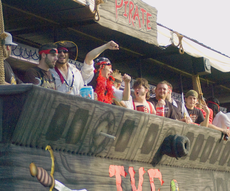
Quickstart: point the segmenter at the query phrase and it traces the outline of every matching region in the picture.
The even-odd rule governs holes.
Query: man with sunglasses
[[[84,82],[82,76],[80,72],[75,66],[75,65],[69,63],[69,58],[73,60],[76,60],[77,56],[77,46],[74,42],[70,41],[58,41],[60,42],[56,42],[58,51],[58,60],[57,60],[55,68],[50,71],[53,75],[55,79],[56,85],[57,90],[66,93],[75,95],[79,95],[80,93],[80,89],[84,86]]]
[[[97,95],[97,99],[102,102],[111,104],[113,102],[113,98],[114,98],[118,101],[128,101],[130,98],[130,85],[131,77],[126,74],[124,74],[123,79],[125,86],[124,91],[120,90],[116,90],[116,89],[113,85],[114,78],[111,76],[113,71],[112,70],[112,65],[109,59],[104,57],[101,57],[97,58],[102,52],[108,49],[111,50],[119,50],[119,45],[114,42],[115,41],[111,41],[107,43],[90,51],[86,56],[85,61],[84,59],[84,64],[81,70],[82,72],[83,79],[87,79],[87,82],[91,82],[87,85],[91,85],[93,87],[94,91]]]
[[[58,50],[57,52],[57,47],[55,44],[51,43],[50,44],[46,44],[42,45],[39,49],[39,64],[35,67],[33,67],[27,70],[25,74],[24,81],[26,83],[32,83],[36,85],[41,86],[45,88],[56,90],[55,81],[55,80],[53,76],[50,71],[50,69],[54,68],[55,65],[57,60]]]
[[[4,42],[3,49],[4,61],[5,77],[5,84],[8,85],[14,85],[22,83],[22,82],[19,78],[18,79],[15,75],[10,65],[6,60],[11,55],[12,47],[13,46],[17,46],[17,44],[12,41],[12,35],[10,33],[6,32],[5,33],[6,37]]]

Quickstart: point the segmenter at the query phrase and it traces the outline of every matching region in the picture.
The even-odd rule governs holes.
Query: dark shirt
[[[32,83],[36,85],[38,85],[45,88],[52,89],[56,89],[54,77],[52,75],[50,71],[46,71],[38,67],[33,67],[29,69],[28,69],[25,74],[24,81],[26,83]]]
[[[193,110],[189,109],[186,107],[187,110],[189,115],[193,122],[199,124],[204,121],[204,117],[201,111],[201,110],[198,109],[194,107],[194,109]]]
[[[22,83],[22,81],[18,78],[16,77],[9,63],[5,60],[4,61],[5,78],[5,81],[13,85],[14,83],[14,85]]]
[[[165,99],[166,106],[165,104],[164,111],[165,109],[164,113],[165,117],[173,119],[178,119],[177,116],[177,115],[173,107],[174,107],[171,103],[166,100]],[[158,99],[157,101],[156,97],[152,98],[151,98],[147,101],[150,101],[154,106],[156,109],[156,104],[158,103]]]

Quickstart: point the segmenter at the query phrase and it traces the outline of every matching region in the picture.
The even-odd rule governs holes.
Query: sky
[[[192,1],[184,0],[144,0],[142,1],[154,7],[158,10],[157,18],[157,22],[188,37],[196,40],[205,45],[226,55],[230,56],[230,18],[230,13],[229,0],[190,0]]]

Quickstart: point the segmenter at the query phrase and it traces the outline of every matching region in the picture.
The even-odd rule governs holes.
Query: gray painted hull
[[[156,190],[170,190],[170,181],[175,178],[179,184],[180,190],[202,190],[223,191],[228,190],[230,174],[230,161],[229,157],[230,143],[225,141],[218,142],[221,135],[218,131],[194,125],[188,125],[184,123],[169,119],[139,112],[86,99],[30,85],[19,85],[15,86],[0,86],[0,117],[1,131],[0,135],[1,145],[0,166],[1,170],[0,183],[2,190],[50,190],[41,185],[36,178],[31,177],[28,165],[32,162],[50,172],[51,165],[50,154],[44,149],[48,144],[53,148],[55,159],[55,169],[54,178],[63,183],[71,189],[106,190],[116,190],[116,178],[109,176],[109,165],[119,165],[124,167],[127,174],[129,167],[133,166],[136,173],[140,167],[144,167],[146,173],[144,174],[143,191],[151,190],[149,180],[148,169],[159,169],[165,183],[161,186],[159,180],[155,179]],[[190,150],[188,155],[178,159],[160,154],[161,145],[166,137],[175,134],[186,136],[190,139]],[[131,190],[130,178],[129,173],[126,177],[122,177],[122,190]],[[116,137],[116,141],[98,134],[102,131]],[[137,172],[135,178],[137,187],[139,177]]]

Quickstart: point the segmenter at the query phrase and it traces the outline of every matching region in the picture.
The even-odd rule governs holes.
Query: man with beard
[[[166,99],[168,92],[168,83],[167,81],[163,81],[159,83],[158,83],[155,90],[155,95],[157,95],[153,98],[149,98],[151,99],[149,101],[154,105],[155,109],[158,102],[159,101],[164,102],[165,106],[164,107],[164,116],[168,118],[175,119],[177,119],[177,116],[175,110],[173,108],[172,104],[168,101]],[[180,120],[179,118],[178,120]]]
[[[146,79],[142,78],[137,78],[133,86],[135,98],[133,102],[133,106],[134,110],[140,111],[153,114],[156,114],[156,111],[152,103],[147,101],[150,97],[148,81]]]
[[[52,44],[46,44],[42,45],[39,49],[39,64],[35,67],[33,67],[27,70],[25,74],[24,81],[26,83],[32,83],[36,85],[44,87],[50,89],[56,89],[55,85],[55,81],[49,69],[54,68],[55,64],[56,64],[58,51],[57,52],[57,47],[55,44],[51,43]]]
[[[57,60],[55,68],[50,70],[53,75],[54,76],[57,90],[62,92],[71,94],[75,95],[79,95],[80,93],[80,89],[84,86],[84,82],[81,74],[79,70],[72,64],[68,63],[69,58],[73,60],[77,60],[77,46],[74,42],[68,41],[58,41],[60,42],[56,42],[58,51],[58,60]]]
[[[86,81],[90,81],[89,85],[93,87],[94,91],[97,95],[97,100],[102,102],[111,104],[113,102],[113,98],[114,98],[118,101],[128,101],[130,98],[130,84],[131,78],[128,74],[124,74],[123,79],[125,86],[124,91],[120,90],[116,90],[116,89],[113,85],[114,78],[111,76],[113,71],[112,70],[112,65],[109,59],[104,57],[101,57],[97,58],[101,53],[108,49],[111,50],[119,50],[119,45],[114,42],[115,41],[111,41],[107,43],[90,51],[86,56],[85,58],[84,65],[81,70],[82,72],[83,79],[89,79]]]

